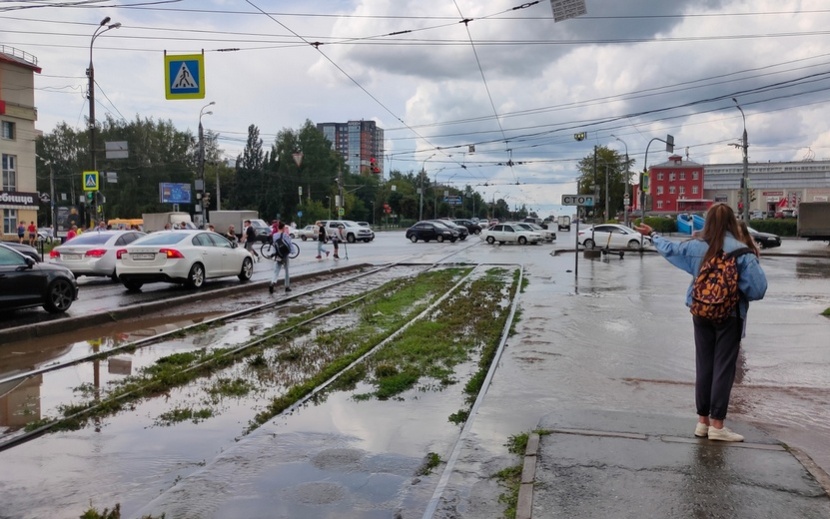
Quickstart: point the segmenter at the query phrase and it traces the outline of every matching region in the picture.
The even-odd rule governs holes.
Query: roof
[[[0,62],[8,63],[32,70],[37,73],[41,73],[41,68],[37,66],[37,58],[34,56],[18,49],[5,45],[0,45]]]

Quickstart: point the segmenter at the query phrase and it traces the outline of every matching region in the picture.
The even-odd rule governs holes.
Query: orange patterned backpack
[[[693,284],[692,295],[691,313],[695,316],[717,323],[722,322],[732,315],[738,303],[739,297],[738,282],[739,274],[737,264],[737,258],[744,254],[754,252],[748,248],[740,248],[726,254],[722,250],[702,264]]]

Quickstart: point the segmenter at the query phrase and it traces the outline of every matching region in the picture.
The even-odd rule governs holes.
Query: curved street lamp
[[[90,58],[87,73],[89,79],[88,86],[89,114],[89,149],[91,168],[92,171],[97,171],[97,161],[95,151],[95,130],[96,126],[95,119],[95,101],[94,96],[95,90],[95,86],[93,59],[93,45],[96,38],[107,31],[121,27],[121,23],[109,24],[111,18],[107,16],[100,23],[93,33],[90,43],[90,50],[89,54]],[[96,197],[93,197],[90,209],[90,221],[96,214],[94,207],[96,203]]]

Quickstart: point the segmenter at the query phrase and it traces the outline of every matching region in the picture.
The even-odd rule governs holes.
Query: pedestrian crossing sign
[[[165,73],[166,99],[205,99],[205,83],[204,54],[178,55],[169,55],[165,54]]]
[[[85,192],[90,191],[99,191],[99,171],[84,171],[82,174],[83,189]]]

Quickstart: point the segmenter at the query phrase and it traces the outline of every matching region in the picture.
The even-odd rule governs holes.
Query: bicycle
[[[261,256],[266,259],[272,260],[276,260],[276,247],[274,247],[273,242],[267,241],[262,243],[260,251]],[[296,243],[292,241],[290,247],[290,251],[288,255],[288,259],[294,259],[299,255],[300,251],[300,247]]]

